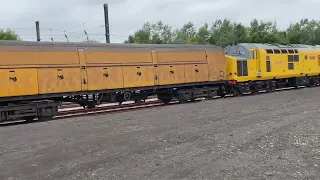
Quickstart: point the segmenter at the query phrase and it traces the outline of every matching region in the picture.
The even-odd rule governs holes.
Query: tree
[[[176,29],[174,32],[174,38],[173,43],[178,44],[194,44],[195,40],[195,36],[197,32],[196,28],[195,28],[193,23],[191,22],[186,23],[188,24],[182,25],[184,26],[180,29]]]
[[[251,21],[251,25],[249,31],[249,41],[253,43],[279,43],[279,39],[277,39],[279,33],[278,31],[276,22],[266,22],[260,21],[259,23],[257,19],[253,19],[255,20]]]
[[[134,34],[129,36],[128,38],[129,39],[124,42],[128,43],[140,43],[147,44],[145,43],[154,44],[168,44],[172,42],[172,30],[170,26],[166,25],[164,25],[162,21],[159,21],[159,22],[152,24],[148,22],[144,24],[142,28],[134,33]]]
[[[208,44],[208,40],[209,40],[211,33],[210,35],[209,27],[207,23],[205,23],[202,27],[201,26],[195,35],[192,39],[193,44]]]
[[[231,43],[263,43],[286,44],[320,44],[320,22],[314,20],[302,19],[298,22],[290,25],[286,30],[279,30],[276,22],[271,22],[259,21],[256,19],[252,20],[249,26],[246,26],[240,23],[234,22],[227,19],[217,20],[210,26],[206,23],[198,29],[192,22],[188,22],[181,27],[172,31],[171,27],[160,22],[153,24],[149,23],[145,23],[142,28],[138,30],[125,41],[127,43],[138,43],[161,44],[167,44],[171,43],[178,44],[212,44],[224,47]]]
[[[209,43],[221,46],[226,46],[231,43],[235,43],[237,38],[236,39],[235,27],[235,23],[233,23],[229,20],[225,19],[223,20],[217,20],[212,24],[211,31],[211,35],[209,39]],[[245,32],[243,33],[245,33],[244,35],[247,33]]]
[[[6,31],[2,30],[0,30],[0,40],[21,40],[20,38],[13,30],[7,29]]]
[[[296,44],[320,44],[320,25],[319,21],[312,20],[310,21],[307,19],[303,19],[296,23],[290,25],[287,30],[287,35],[290,42]]]

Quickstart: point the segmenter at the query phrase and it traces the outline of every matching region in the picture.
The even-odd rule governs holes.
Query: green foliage
[[[172,38],[173,32],[172,34],[172,29],[170,26],[166,25],[163,24],[162,21],[158,21],[160,22],[154,24],[150,24],[149,22],[144,24],[142,28],[134,33],[134,34],[129,36],[127,41],[125,42],[128,43],[136,43],[159,44],[168,44],[172,42]]]
[[[1,30],[0,31],[0,40],[20,40],[20,37],[13,31],[9,29],[5,30],[7,31]]]
[[[124,42],[129,43],[163,44],[213,44],[225,47],[226,46],[231,43],[259,43],[298,44],[320,44],[320,21],[303,19],[296,23],[290,25],[287,29],[282,31],[278,29],[276,22],[266,22],[255,19],[252,20],[249,26],[246,26],[240,23],[234,22],[227,19],[222,20],[217,20],[211,24],[211,28],[207,23],[197,29],[192,22],[188,22],[180,28],[174,30],[169,26],[160,21],[154,24],[149,23],[145,23],[142,28],[127,38],[129,39]]]
[[[193,44],[195,40],[195,37],[197,33],[196,31],[197,31],[192,22],[190,22],[186,24],[180,29],[175,30],[173,34],[173,43],[178,44]]]
[[[290,25],[287,31],[287,35],[290,42],[297,44],[299,43],[312,44],[319,44],[320,42],[320,25],[319,21],[312,20],[310,21],[307,19],[302,19],[300,22],[293,24]]]

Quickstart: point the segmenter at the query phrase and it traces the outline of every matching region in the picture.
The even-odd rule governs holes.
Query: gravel
[[[113,114],[60,120],[0,127],[0,179],[20,180],[83,179],[89,180],[98,179],[153,179],[157,180],[166,179],[301,179],[320,179],[320,156],[319,139],[320,123],[319,119],[320,95],[319,88],[312,88],[242,97],[221,99],[191,103]]]

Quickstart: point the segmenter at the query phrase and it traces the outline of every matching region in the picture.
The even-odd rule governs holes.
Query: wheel
[[[311,88],[316,86],[316,84],[313,79],[310,79],[310,81],[306,86],[307,88]]]
[[[87,106],[88,109],[94,109],[96,107],[95,103],[91,102],[89,102]]]
[[[53,116],[40,116],[39,115],[38,120],[43,122],[48,121],[53,119]]]
[[[275,92],[275,86],[270,86],[267,90],[266,88],[266,92],[269,93]]]
[[[33,122],[35,118],[35,116],[30,116],[23,118],[27,121],[25,122]]]
[[[251,91],[252,96],[253,95],[255,95],[259,94],[259,90],[258,89],[257,90],[255,86]]]
[[[125,101],[129,101],[131,98],[131,93],[129,92],[125,92],[123,96],[123,97]]]
[[[215,93],[213,91],[209,91],[208,90],[207,95],[208,93],[207,100],[211,100],[214,99]]]
[[[134,101],[136,104],[142,103],[142,100],[140,99],[138,99]]]
[[[221,97],[222,98],[226,98],[224,97],[228,94],[224,92],[225,93],[220,93],[217,95]]]
[[[217,95],[221,97],[222,98],[224,98],[226,95],[228,93],[224,90],[227,88],[224,87],[220,87],[217,93]]]
[[[157,94],[157,98],[163,102],[164,104],[168,105],[171,101],[173,97],[171,93],[167,92],[164,92]]]
[[[170,103],[171,99],[161,99],[162,102],[167,105]]]
[[[184,94],[182,93],[178,95],[178,100],[180,104],[186,103],[189,98],[187,94]]]
[[[231,91],[233,96],[242,96],[242,94],[240,92],[233,88],[232,91]]]
[[[178,101],[180,102],[178,103],[183,104],[187,102],[188,101],[183,99]]]

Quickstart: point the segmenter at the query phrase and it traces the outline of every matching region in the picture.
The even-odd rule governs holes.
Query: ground
[[[320,95],[319,88],[313,88],[235,98],[229,98],[178,105],[167,106],[158,108],[90,117],[85,117],[11,126],[0,127],[0,179],[46,180],[97,179],[153,179],[157,180],[166,179],[288,179],[316,179],[320,177],[320,147],[319,139],[320,123],[319,119]]]

